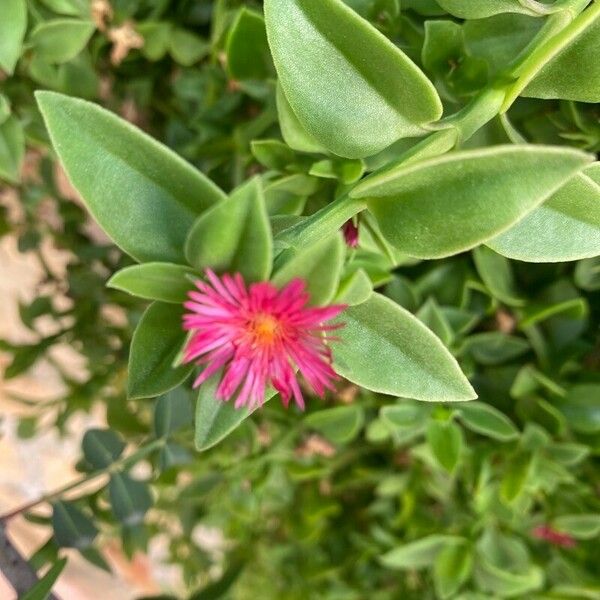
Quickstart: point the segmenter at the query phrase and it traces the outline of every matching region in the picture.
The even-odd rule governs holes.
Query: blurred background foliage
[[[20,436],[35,437],[39,423],[64,431],[71,416],[99,404],[106,408],[107,429],[86,431],[76,466],[85,480],[108,474],[96,491],[68,502],[54,496],[52,517],[35,508],[27,518],[48,525],[49,540],[30,560],[37,569],[56,561],[63,548],[74,548],[100,568],[109,569],[102,555],[103,539],[120,538],[127,554],[145,550],[153,536],[168,536],[170,562],[180,566],[187,593],[162,598],[305,599],[486,598],[593,599],[599,597],[598,544],[600,517],[598,454],[600,450],[600,258],[565,264],[532,265],[508,260],[483,247],[450,259],[422,262],[395,256],[366,220],[352,266],[363,270],[379,290],[420,317],[453,352],[479,393],[479,402],[449,406],[390,400],[343,383],[323,402],[312,400],[305,415],[271,402],[218,446],[200,455],[192,447],[193,398],[180,390],[153,401],[126,401],[126,349],[144,304],[103,286],[110,275],[129,261],[95,230],[58,168],[32,94],[35,89],[51,89],[101,103],[167,144],[228,191],[253,174],[262,172],[273,222],[316,210],[347,185],[381,164],[381,156],[355,161],[293,151],[280,140],[274,73],[258,1],[215,0],[27,0],[27,19],[1,17],[0,38],[10,29],[12,38],[0,46],[0,235],[17,236],[19,251],[37,256],[45,274],[34,302],[20,306],[20,319],[40,340],[28,345],[0,344],[12,359],[3,375],[7,380],[24,373],[58,344],[69,344],[85,358],[86,375],[76,380],[63,372],[66,394],[43,405],[25,397],[13,398],[31,408],[20,424]],[[436,83],[449,114],[460,108],[522,50],[545,18],[506,13],[467,22],[451,16],[434,0],[346,0],[348,4],[401,46]],[[496,118],[468,142],[469,147],[499,144],[521,136],[529,142],[571,145],[597,153],[600,148],[599,108],[593,104],[520,98],[505,118]],[[45,262],[43,244],[68,252],[67,276],[57,275]],[[404,139],[385,151],[387,158],[401,154],[413,141]],[[40,316],[56,323],[50,336],[37,328]],[[132,465],[146,463],[145,478],[131,476]],[[19,205],[4,202],[12,190]]]

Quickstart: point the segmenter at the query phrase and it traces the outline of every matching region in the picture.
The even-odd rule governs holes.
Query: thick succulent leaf
[[[196,406],[195,421],[195,444],[197,450],[204,451],[214,446],[228,435],[243,422],[246,418],[252,414],[253,410],[245,407],[236,410],[233,400],[226,402],[216,398],[216,391],[221,377],[219,373],[205,382],[200,388]],[[265,402],[270,400],[276,393],[270,390],[266,392]]]
[[[22,51],[22,46],[27,24],[27,7],[26,0],[3,0],[2,5],[2,16],[0,19],[0,67],[8,73],[12,74]]]
[[[407,166],[400,166],[390,171],[367,178],[357,185],[351,193],[351,197],[367,199],[369,208],[378,221],[384,236],[400,251],[419,258],[440,258],[464,251],[488,240],[509,228],[544,201],[590,161],[592,157],[580,151],[566,148],[538,146],[498,146],[491,148],[453,153]]]
[[[536,16],[541,16],[546,8],[543,4],[534,0],[527,0],[527,2],[519,0],[437,0],[437,3],[451,14],[457,17],[468,19],[480,19],[503,13],[518,13]]]
[[[340,235],[336,235],[300,251],[289,251],[290,257],[286,262],[277,268],[272,278],[273,283],[280,288],[296,278],[301,278],[306,282],[311,304],[320,305],[329,303],[338,288],[344,257],[344,246]]]
[[[73,19],[54,19],[42,23],[35,28],[27,40],[43,60],[48,63],[62,63],[72,60],[85,47],[94,31],[95,27],[92,22]]]
[[[194,287],[189,278],[195,272],[190,267],[168,263],[144,263],[144,264],[127,267],[115,273],[107,283],[108,287],[120,290],[141,298],[181,304],[186,300],[188,292]]]
[[[241,273],[246,281],[257,281],[267,279],[270,273],[272,260],[272,236],[262,188],[259,178],[254,178],[233,192],[229,198],[220,202],[200,216],[194,225],[186,241],[185,250],[188,261],[199,270],[210,268],[219,273]]]
[[[487,242],[487,245],[500,254],[513,259],[536,263],[569,261],[592,257],[600,254],[600,185],[587,175],[586,170],[572,178],[546,201],[507,231]]]
[[[341,341],[332,346],[334,354],[336,371],[349,380],[372,391],[419,400],[434,401],[460,401],[473,399],[477,396],[454,358],[435,335],[413,315],[390,300],[374,292],[364,303],[347,308],[338,319],[346,325],[337,333]]]
[[[92,103],[51,92],[44,91],[35,94],[55,149],[72,183],[81,195],[92,215],[116,244],[138,261],[156,261],[185,262],[183,248],[187,234],[197,216],[204,210],[226,196],[212,182],[174,153],[122,119]]]
[[[589,17],[587,21],[574,38],[555,56],[544,66],[522,93],[524,96],[549,99],[555,98],[594,103],[600,102],[600,5],[588,8]]]
[[[185,338],[182,326],[182,311],[181,307],[156,302],[151,304],[142,317],[134,333],[131,344],[129,362],[128,394],[130,398],[145,398],[158,396],[167,392],[182,383],[191,373],[194,365],[189,365],[174,367],[175,362],[181,350]]]
[[[265,0],[265,15],[269,42],[280,81],[288,101],[302,126],[321,144],[336,154],[351,158],[359,158],[375,154],[398,139],[423,133],[421,126],[439,118],[442,112],[441,102],[432,84],[412,61],[388,39],[339,0]]]

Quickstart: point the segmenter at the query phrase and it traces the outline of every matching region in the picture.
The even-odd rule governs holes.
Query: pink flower
[[[548,525],[541,525],[532,530],[532,534],[535,538],[546,541],[553,545],[564,548],[573,548],[576,544],[575,540],[569,534],[557,531]]]
[[[348,247],[353,248],[358,247],[359,241],[359,229],[357,224],[351,219],[344,224],[343,229],[344,238],[346,243]]]
[[[279,392],[286,407],[292,395],[299,408],[304,409],[304,402],[296,374],[297,369],[317,395],[322,396],[326,389],[333,389],[333,381],[339,377],[331,367],[332,357],[328,342],[336,339],[326,333],[342,326],[323,324],[341,313],[346,306],[308,307],[309,295],[304,281],[296,278],[279,291],[271,282],[252,283],[248,288],[240,274],[218,276],[207,268],[206,275],[208,281],[196,280],[197,290],[189,292],[189,299],[184,305],[188,312],[184,316],[184,329],[193,333],[184,351],[184,363],[195,362],[206,365],[193,387],[199,386],[222,368],[223,372],[216,394],[219,399],[229,400],[238,392],[235,407],[262,405],[266,388],[270,384]]]

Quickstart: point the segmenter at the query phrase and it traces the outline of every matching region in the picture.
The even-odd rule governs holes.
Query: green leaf
[[[456,424],[451,421],[446,421],[432,420],[429,424],[427,428],[426,436],[428,444],[434,456],[442,467],[449,472],[453,472],[459,460],[463,445],[463,438],[461,429]]]
[[[172,24],[168,22],[150,22],[148,21],[136,24],[136,30],[144,39],[144,45],[140,48],[140,52],[147,58],[152,61],[156,61],[162,59],[170,48],[172,29]]]
[[[227,64],[229,75],[233,78],[239,80],[267,78],[273,71],[273,66],[268,44],[264,19],[260,14],[243,6],[238,13],[230,29],[226,44]]]
[[[25,152],[25,139],[22,125],[18,119],[14,116],[9,116],[0,126],[0,177],[12,183],[16,183],[20,181],[20,174]]]
[[[600,514],[574,514],[572,515],[563,515],[554,519],[553,526],[558,530],[566,533],[578,539],[589,540],[596,538],[600,533]]]
[[[342,406],[321,410],[307,416],[304,420],[304,424],[308,427],[317,431],[332,442],[336,444],[345,444],[356,438],[364,422],[364,412],[361,406],[357,405],[351,405],[347,406]]]
[[[533,469],[534,463],[533,457],[529,454],[520,454],[511,461],[503,478],[501,484],[501,497],[505,502],[510,503],[517,499],[521,495],[525,488]]]
[[[209,53],[210,49],[210,44],[202,38],[191,32],[180,28],[170,31],[170,53],[173,59],[179,64],[186,67],[191,66]]]
[[[146,299],[179,304],[183,303],[187,299],[189,291],[194,288],[193,283],[187,278],[195,272],[188,267],[169,263],[153,262],[127,267],[115,273],[107,283],[108,287],[120,290],[135,296]]]
[[[307,289],[310,296],[310,303],[314,305],[323,305],[330,302],[338,288],[344,256],[344,245],[340,234],[331,237],[299,251],[290,251],[282,256],[288,257],[286,262],[277,267],[271,281],[280,288],[296,278],[302,278],[307,284]]]
[[[69,61],[82,51],[87,44],[95,29],[94,23],[87,21],[64,18],[45,21],[38,25],[32,32],[28,40],[43,60],[48,63],[63,63]]]
[[[251,143],[251,150],[256,159],[264,166],[275,171],[285,171],[289,166],[295,162],[296,157],[294,152],[285,144],[278,140],[256,140]]]
[[[121,473],[115,473],[111,475],[108,487],[110,501],[114,515],[122,524],[133,527],[142,523],[146,513],[153,504],[151,492],[147,484],[131,479],[127,474]]]
[[[446,547],[439,553],[435,561],[433,574],[434,584],[437,594],[442,599],[446,599],[454,595],[469,578],[471,574],[473,566],[473,556],[471,548],[466,544],[454,544]]]
[[[468,19],[480,19],[502,13],[519,13],[542,17],[544,9],[544,4],[532,0],[436,0],[439,5],[453,15],[457,17]],[[535,7],[539,9],[539,13],[532,9]]]
[[[302,152],[315,153],[326,153],[327,151],[324,146],[317,141],[302,125],[293,111],[286,98],[280,83],[277,84],[276,98],[279,123],[282,135],[287,145],[291,148]]]
[[[570,425],[575,431],[586,434],[592,434],[600,432],[600,384],[581,384],[573,386],[569,391],[564,401],[557,405],[566,417]]]
[[[451,327],[434,298],[430,297],[420,308],[416,315],[422,322],[438,336],[445,346],[449,346],[453,340],[454,334]]]
[[[337,334],[342,340],[333,346],[336,371],[344,377],[357,384],[373,391],[403,397],[431,401],[456,401],[473,399],[477,396],[454,358],[432,332],[410,313],[380,294],[374,293],[367,301],[344,311],[338,319],[346,325]]]
[[[530,262],[565,262],[600,255],[600,185],[586,175],[584,171],[571,179],[540,206],[526,216],[514,226],[486,243],[498,253],[510,258]]]
[[[94,469],[103,469],[109,467],[121,456],[126,444],[116,432],[109,429],[89,429],[84,435],[82,442],[82,449],[86,460]]]
[[[89,16],[90,8],[88,0],[41,0],[42,3],[55,13],[74,16]]]
[[[431,20],[425,22],[425,38],[422,51],[422,62],[424,67],[429,71],[436,74],[446,74],[450,69],[452,63],[457,64],[459,63],[464,53],[464,48],[463,29],[459,24],[449,20]]]
[[[510,361],[520,356],[530,350],[530,345],[526,339],[505,334],[498,331],[474,334],[465,340],[461,349],[461,354],[464,353],[470,354],[478,363],[485,365],[495,365]]]
[[[0,67],[12,76],[15,67],[22,51],[22,46],[27,24],[27,9],[26,0],[3,0],[2,17],[0,20]]]
[[[544,580],[544,573],[538,566],[529,566],[521,573],[515,573],[501,569],[491,564],[484,559],[479,559],[475,567],[475,579],[479,587],[483,590],[491,594],[497,595],[503,598],[522,597],[529,592],[539,589],[543,586]]]
[[[216,398],[216,391],[220,378],[220,374],[216,374],[201,385],[196,405],[195,422],[195,443],[197,450],[202,451],[209,449],[218,443],[228,435],[244,421],[254,411],[245,407],[239,409],[235,408],[233,399],[228,402],[223,401]],[[269,401],[276,393],[272,391],[266,391],[265,402]]]
[[[574,274],[574,279],[577,286],[586,291],[595,291],[600,289],[600,257],[595,257],[578,262]]]
[[[161,395],[178,386],[189,376],[193,369],[193,365],[189,365],[174,367],[175,361],[181,349],[185,339],[182,327],[182,308],[160,303],[152,303],[144,313],[134,333],[131,344],[129,362],[128,396],[133,399],[152,397]]]
[[[346,304],[350,306],[360,304],[368,299],[373,290],[373,284],[365,271],[361,267],[347,276],[341,279],[334,301],[337,304]]]
[[[462,545],[465,541],[464,538],[455,536],[435,534],[393,549],[380,557],[381,563],[386,567],[393,569],[418,569],[431,566],[433,565],[437,557],[443,549],[458,544]]]
[[[198,214],[224,197],[223,193],[208,179],[171,151],[115,115],[91,103],[50,92],[37,92],[36,96],[56,151],[73,185],[79,192],[93,216],[113,241],[138,261],[159,261],[184,262],[183,246],[188,232]]]
[[[89,547],[93,542],[97,535],[98,531],[92,521],[78,508],[70,502],[58,501],[53,504],[52,525],[54,532],[54,537],[58,545],[62,547],[75,548],[81,550]]]
[[[398,139],[423,133],[422,125],[439,119],[443,109],[434,87],[414,63],[388,39],[339,0],[266,0],[264,8],[269,42],[279,78],[288,102],[302,126],[321,144],[338,155],[350,158],[359,158],[375,154]]]
[[[474,401],[465,404],[458,409],[458,414],[462,423],[471,430],[499,441],[507,442],[515,439],[520,435],[515,426],[509,418],[495,408],[485,403]]]
[[[55,583],[61,574],[67,562],[67,558],[62,558],[53,564],[51,568],[46,573],[35,585],[20,597],[20,600],[46,600],[50,594]]]
[[[589,161],[590,157],[580,151],[557,147],[531,146],[499,146],[490,148],[452,153],[406,166],[401,166],[366,178],[353,189],[350,195],[355,198],[366,198],[370,210],[378,220],[383,235],[400,251],[417,258],[439,258],[467,250],[494,237],[509,228],[544,201]]]
[[[210,268],[219,273],[241,273],[246,281],[258,281],[267,279],[271,270],[272,256],[272,238],[260,178],[254,178],[233,192],[230,197],[218,203],[199,217],[189,234],[185,247],[185,253],[189,262],[199,270]]]
[[[188,391],[181,388],[178,388],[157,399],[154,411],[154,429],[156,437],[163,437],[192,424],[193,414]]]
[[[473,257],[478,273],[493,297],[510,306],[523,306],[526,302],[517,289],[511,265],[507,259],[484,246],[473,249]]]
[[[555,98],[594,103],[600,102],[600,62],[598,58],[598,41],[600,37],[600,9],[593,5],[581,15],[581,19],[573,22],[570,27],[577,33],[573,37],[569,36],[569,43],[564,47],[548,62],[542,68],[521,94],[527,97],[542,98],[546,99]],[[566,32],[561,32],[566,37],[569,33],[569,27]],[[579,27],[579,21],[585,26]]]

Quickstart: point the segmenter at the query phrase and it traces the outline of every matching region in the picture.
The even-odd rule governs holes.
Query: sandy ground
[[[71,466],[78,457],[81,437],[88,427],[104,425],[102,410],[74,419],[69,434],[61,439],[52,429],[30,440],[21,440],[16,434],[17,416],[27,410],[9,398],[10,394],[20,394],[41,400],[54,398],[61,393],[60,380],[50,363],[41,363],[25,375],[6,382],[1,376],[8,359],[0,355],[0,512],[4,513],[22,504],[71,481],[76,475]],[[55,590],[62,600],[98,599],[98,590],[102,590],[101,597],[113,600],[129,600],[141,595],[160,592],[159,585],[154,581],[158,575],[147,557],[139,556],[132,564],[125,560],[115,541],[104,543],[101,550],[115,569],[115,574],[111,575],[90,565],[75,553],[69,553],[70,560]],[[0,338],[15,342],[33,342],[32,333],[23,328],[18,317],[18,299],[27,300],[32,298],[41,273],[34,257],[18,253],[15,238],[7,237],[0,240]],[[32,525],[21,518],[11,520],[7,534],[27,557],[49,538],[49,529]],[[55,358],[76,371],[81,368],[81,360],[68,348],[58,348]],[[52,267],[61,270],[68,258],[49,248],[45,248],[45,254]],[[0,599],[13,600],[16,596],[0,574]]]

